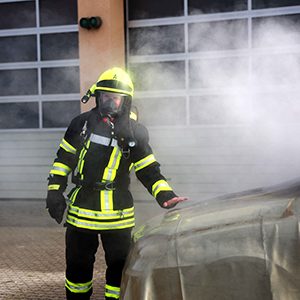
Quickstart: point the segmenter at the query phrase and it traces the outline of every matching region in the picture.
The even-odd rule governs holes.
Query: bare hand
[[[188,200],[188,197],[175,197],[163,203],[163,206],[166,208],[170,208],[174,207],[177,203],[187,200]]]

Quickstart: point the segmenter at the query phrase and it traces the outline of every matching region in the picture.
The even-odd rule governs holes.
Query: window
[[[184,0],[172,0],[171,5],[169,0],[153,0],[149,1],[145,0],[128,0],[129,16],[129,20],[147,19],[152,18],[160,18],[180,16],[184,14],[183,9],[184,3],[183,5]]]
[[[0,3],[0,98],[1,114],[0,129],[38,129],[66,127],[74,116],[80,111],[78,31],[77,16],[77,0],[37,0],[35,1],[16,1]],[[7,123],[7,115],[11,120]],[[38,6],[40,11],[35,11]]]
[[[139,120],[146,126],[155,126],[178,125],[184,125],[186,122],[186,110],[184,98],[180,97],[164,97],[162,98],[149,98],[135,99],[133,104],[138,107],[139,115]]]
[[[157,26],[137,28],[133,28],[129,30],[130,55],[150,55],[155,54],[178,53],[184,53],[184,25],[172,25],[170,26]]]
[[[253,18],[252,22],[253,34],[253,47],[265,47],[292,46],[300,44],[300,35],[299,31],[300,19],[300,14],[294,14],[292,15],[285,15],[281,16],[267,17]]]
[[[12,29],[21,28],[36,27],[35,1],[24,1],[22,2],[0,3],[0,29]]]
[[[45,34],[41,35],[41,60],[53,60],[74,59],[79,59],[78,44],[78,32],[69,32],[65,33]]]
[[[25,36],[2,37],[0,37],[0,46],[1,52],[0,59],[0,63],[16,62],[35,61],[37,60],[37,40],[36,35],[23,35]]]
[[[39,128],[39,122],[38,117],[39,119],[38,108],[38,103],[34,102],[24,102],[22,103],[0,103],[0,129],[11,129],[34,128]]]
[[[189,76],[190,84],[190,88],[195,89],[211,88],[234,87],[243,87],[247,86],[248,80],[248,62],[247,58],[233,57],[226,58],[216,58],[197,60],[190,60],[190,71]]]
[[[38,95],[38,82],[37,69],[20,69],[18,70],[0,70],[0,96],[24,95]]]
[[[253,0],[252,3],[252,8],[255,9],[273,8],[278,7],[292,6],[296,5],[300,5],[300,1],[298,0]]]
[[[171,61],[173,62],[149,63],[131,64],[130,68],[134,82],[135,89],[138,91],[153,91],[162,90],[181,89],[185,89],[185,66],[183,61]]]
[[[40,12],[40,26],[53,26],[64,25],[77,24],[77,0],[39,0]]]
[[[248,113],[251,112],[250,102],[244,100],[247,100],[247,95],[243,94],[231,94],[227,95],[216,95],[194,96],[190,98],[190,121],[192,125],[218,125],[239,124],[248,122],[252,119],[252,115]]]
[[[256,86],[270,86],[291,85],[298,85],[300,80],[300,54],[271,54],[267,55],[258,55],[253,57],[253,84]]]
[[[230,50],[237,49],[246,49],[248,46],[248,24],[247,19],[241,19],[239,20],[220,21],[208,22],[203,22],[193,23],[189,24],[189,52],[207,51]]]
[[[79,101],[47,101],[43,102],[43,127],[46,128],[67,127],[72,119],[79,114],[80,114],[80,105]]]
[[[217,13],[224,12],[239,11],[246,10],[247,8],[247,0],[200,0],[202,1],[194,0],[188,0],[188,5],[189,15],[195,15],[205,13]]]
[[[79,67],[66,67],[62,68],[46,68],[42,69],[42,90],[43,94],[59,94],[76,93],[80,93],[79,71]]]

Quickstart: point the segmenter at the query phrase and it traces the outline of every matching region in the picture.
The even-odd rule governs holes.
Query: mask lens
[[[118,115],[122,108],[122,107],[124,100],[124,95],[116,93],[106,92],[101,92],[100,95],[100,104],[99,109],[101,114],[104,115],[108,115],[112,117],[114,117]]]
[[[114,101],[118,108],[121,108],[123,102],[124,96],[121,94],[105,92],[102,92],[100,96],[100,102],[102,105],[109,101],[111,102]]]

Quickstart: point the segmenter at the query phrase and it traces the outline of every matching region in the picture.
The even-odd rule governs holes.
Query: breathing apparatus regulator
[[[131,106],[134,88],[131,79],[128,74],[119,68],[113,68],[104,72],[99,78],[96,84],[93,85],[81,99],[82,103],[87,103],[92,96],[96,98],[96,107],[104,122],[105,122],[112,128],[112,135],[116,135],[119,147],[123,149],[128,149],[136,146],[136,141],[133,135],[130,120]]]

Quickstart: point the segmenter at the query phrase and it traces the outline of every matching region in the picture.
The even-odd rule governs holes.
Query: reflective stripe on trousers
[[[71,282],[66,278],[65,286],[73,293],[85,293],[89,291],[92,287],[92,280],[86,283],[73,283]]]
[[[119,299],[120,293],[120,287],[116,287],[112,286],[106,284],[105,296],[108,297],[112,298]]]

